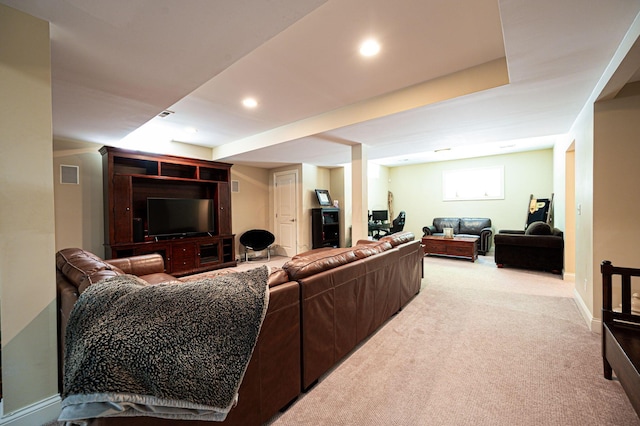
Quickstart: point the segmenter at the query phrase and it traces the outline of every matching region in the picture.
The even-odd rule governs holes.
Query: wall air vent
[[[237,180],[232,180],[231,183],[231,192],[234,193],[238,193],[239,191],[239,181]]]
[[[60,165],[60,180],[61,184],[79,184],[79,166],[67,165]]]

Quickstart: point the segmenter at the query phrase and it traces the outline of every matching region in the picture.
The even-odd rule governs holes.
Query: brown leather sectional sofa
[[[419,241],[413,241],[413,233],[402,233],[389,236],[375,242],[361,241],[351,249],[318,249],[295,256],[283,266],[289,277],[298,281],[300,285],[302,336],[302,386],[305,390],[312,386],[318,379],[405,305],[420,289],[423,253]]]
[[[419,243],[409,231],[392,235],[377,241],[359,241],[355,247],[338,249],[318,249],[297,255],[281,268],[274,268],[269,278],[270,299],[268,309],[256,346],[239,391],[239,401],[222,424],[229,425],[261,425],[289,404],[303,391],[311,387],[315,382],[359,343],[374,332],[420,291],[423,254]],[[64,333],[70,312],[80,293],[90,285],[104,278],[124,273],[133,274],[152,284],[177,280],[164,272],[164,265],[161,255],[147,255],[106,261],[88,252],[76,248],[62,250],[56,254],[60,373],[63,367]],[[170,425],[177,421],[147,417],[97,418],[91,425]],[[207,422],[189,421],[190,424],[211,424]]]

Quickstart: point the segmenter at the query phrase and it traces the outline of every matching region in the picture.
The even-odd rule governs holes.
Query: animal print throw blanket
[[[80,296],[70,315],[67,328],[62,410],[58,420],[73,424],[82,424],[91,418],[121,416],[148,416],[172,419],[223,421],[237,400],[239,387],[252,354],[268,305],[268,268],[264,266],[256,269],[183,283],[176,282],[151,285],[130,274],[106,279],[89,287]]]

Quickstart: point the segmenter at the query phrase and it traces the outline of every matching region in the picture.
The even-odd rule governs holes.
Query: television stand
[[[236,265],[235,240],[231,227],[231,217],[230,164],[168,155],[161,155],[104,146],[100,150],[103,162],[105,241],[106,258],[118,258],[144,254],[159,253],[164,257],[166,272],[176,276],[186,275]],[[206,232],[153,236],[144,232],[148,227],[148,198],[177,198],[211,200],[214,217],[211,232]]]
[[[177,276],[183,276],[219,268],[236,266],[234,250],[234,235],[229,236],[201,236],[162,240],[154,240],[141,243],[121,244],[111,246],[112,257],[117,258],[154,253],[160,254],[165,260],[165,272]]]

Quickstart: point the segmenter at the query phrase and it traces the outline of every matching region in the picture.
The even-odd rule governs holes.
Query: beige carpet
[[[512,269],[497,269],[492,256],[480,256],[477,262],[430,257],[425,258],[425,276],[421,293],[377,332],[284,413],[273,418],[268,424],[276,426],[295,425],[563,425],[640,425],[639,420],[619,384],[603,379],[599,335],[589,332],[573,300],[573,285],[552,274]],[[261,266],[260,261],[239,264],[239,270]],[[288,259],[275,257],[268,266],[280,266]]]
[[[497,269],[491,256],[481,256],[477,262],[430,257],[425,258],[425,276],[421,293],[407,306],[283,414],[273,418],[269,424],[277,426],[294,425],[636,425],[640,422],[618,382],[605,380],[602,376],[600,336],[589,331],[572,298],[573,285],[552,274],[512,269]]]

